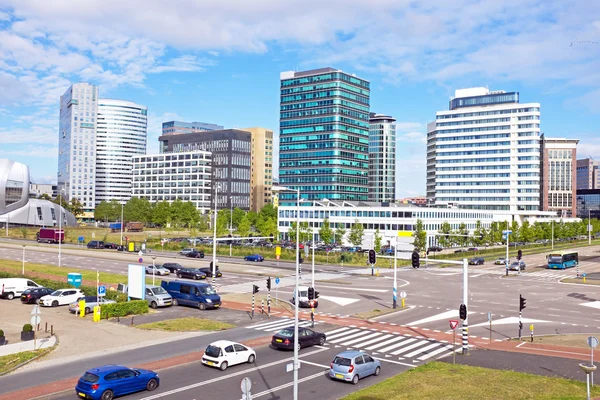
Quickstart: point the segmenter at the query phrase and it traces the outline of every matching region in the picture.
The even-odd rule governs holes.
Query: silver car
[[[158,265],[154,266],[151,265],[146,267],[146,272],[147,274],[162,275],[169,275],[170,271],[166,268],[165,269],[162,265]]]
[[[516,261],[510,264],[509,269],[512,270],[516,271],[521,270],[525,270],[526,266],[526,264],[525,262],[521,260],[522,261]]]
[[[360,378],[363,378],[372,375],[378,376],[381,371],[381,365],[380,361],[375,359],[368,354],[358,351],[344,351],[336,356],[332,362],[329,373],[330,378],[333,379],[347,381],[357,384]]]
[[[75,302],[69,305],[69,310],[71,313],[78,314],[80,313],[79,303],[80,299],[85,301],[85,314],[89,314],[89,313],[93,312],[95,306],[116,303],[116,301],[112,300],[108,300],[102,297],[92,296],[86,296],[79,299]]]

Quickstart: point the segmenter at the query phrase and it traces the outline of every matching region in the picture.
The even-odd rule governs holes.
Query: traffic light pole
[[[396,236],[395,242],[394,253],[394,260],[393,281],[393,308],[396,309],[397,307],[397,245],[398,241]]]
[[[519,311],[519,341],[521,340],[522,334],[522,311]]]
[[[465,257],[463,260],[463,304],[465,304],[467,311],[465,318],[462,323],[462,333],[463,351],[463,355],[469,355],[468,342],[468,261]]]
[[[255,302],[255,296],[253,292],[252,297],[252,305],[251,318],[252,320],[254,316]]]

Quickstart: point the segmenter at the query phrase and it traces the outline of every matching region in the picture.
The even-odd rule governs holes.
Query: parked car
[[[110,242],[106,242],[108,243],[104,243],[104,248],[107,249],[116,249],[120,246],[118,244]]]
[[[179,270],[183,268],[179,263],[163,263],[163,267],[169,270],[170,273],[175,273]]]
[[[440,252],[444,249],[440,246],[432,246],[428,248],[430,249],[428,250],[435,252]]]
[[[154,309],[158,307],[168,307],[173,305],[173,298],[163,287],[159,286],[150,285],[146,285],[145,298],[147,301],[149,306]]]
[[[125,366],[117,365],[108,365],[91,369],[85,372],[76,384],[75,391],[78,397],[85,399],[96,400],[111,400],[115,397],[146,390],[153,391],[159,386],[160,382],[158,374],[154,371],[142,369],[131,369]]]
[[[521,260],[522,261],[516,261],[510,264],[509,269],[510,270],[516,270],[514,271],[525,270],[526,268],[526,264],[525,262]]]
[[[46,243],[57,243],[59,242],[64,243],[65,234],[64,230],[60,230],[52,228],[41,228],[36,234],[36,238],[37,242],[41,243],[45,242]]]
[[[206,274],[207,277],[212,277],[213,273],[212,265],[212,261],[210,267],[199,268],[198,270]],[[220,270],[219,271],[219,266],[216,266],[216,277],[222,277],[222,274]]]
[[[27,304],[38,303],[40,298],[55,291],[53,289],[42,287],[39,288],[33,288],[27,289],[23,291],[20,297],[22,303]]]
[[[86,296],[78,299],[74,302],[69,305],[69,311],[75,314],[79,314],[80,310],[79,305],[79,301],[84,300],[85,302],[85,314],[89,314],[89,313],[93,312],[94,308],[99,305],[101,306],[107,304],[113,304],[117,301],[104,299],[103,297],[91,296]]]
[[[326,335],[308,328],[300,327],[298,328],[299,340],[299,344],[300,348],[307,347],[314,345],[324,345],[326,341]],[[294,342],[294,328],[292,325],[291,327],[285,328],[274,335],[273,334],[271,343],[274,348],[278,349],[293,350]]]
[[[483,257],[472,257],[468,262],[469,265],[484,265],[484,261],[485,261]]]
[[[245,261],[261,262],[264,261],[264,257],[259,254],[253,254],[245,257],[244,258]]]
[[[88,243],[87,246],[88,249],[103,249],[104,247],[104,242],[102,241],[93,240]]]
[[[468,248],[467,251],[470,252],[477,252],[478,250],[478,248],[472,247],[473,248]]]
[[[181,268],[181,269],[177,271],[176,275],[180,278],[185,278],[197,280],[200,279],[206,279],[207,274],[201,270],[200,269],[188,268]]]
[[[4,298],[10,300],[14,299],[16,297],[20,297],[24,291],[28,289],[42,287],[42,286],[38,284],[31,280],[23,278],[2,278],[0,281],[0,298]]]
[[[177,281],[162,281],[161,285],[173,298],[173,305],[189,305],[197,307],[201,310],[204,310],[208,308],[218,308],[221,304],[221,298],[210,285],[204,283]]]
[[[187,256],[187,254],[188,254],[195,250],[191,248],[183,248],[185,249],[181,250],[179,254],[182,255]]]
[[[500,257],[496,259],[494,263],[496,265],[505,265],[506,263],[506,258],[502,257]]]
[[[67,305],[76,301],[80,298],[85,296],[82,290],[78,289],[69,288],[67,289],[63,289],[57,290],[48,295],[44,296],[40,298],[39,304],[43,306],[48,306],[55,307],[61,305]]]
[[[155,265],[157,266],[149,265],[151,266],[146,266],[145,271],[146,269],[146,274],[163,275],[169,275],[170,271],[166,268],[160,265]]]
[[[462,249],[457,249],[459,250],[455,250],[454,253],[456,254],[461,253],[466,251]]]
[[[195,249],[193,250],[187,254],[186,253],[186,257],[195,258],[204,258],[205,256],[204,252],[203,251],[195,250]]]
[[[206,349],[201,360],[202,364],[219,368],[223,371],[227,369],[230,366],[247,363],[252,365],[256,359],[256,353],[253,349],[239,343],[225,340],[220,340],[210,344]]]
[[[329,376],[332,379],[347,381],[357,384],[360,379],[372,375],[378,376],[381,371],[381,365],[380,361],[365,353],[358,351],[345,351],[336,355],[330,366]]]

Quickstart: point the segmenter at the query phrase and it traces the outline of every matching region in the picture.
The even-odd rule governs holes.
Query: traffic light
[[[309,300],[313,300],[315,297],[314,298],[315,292],[313,287],[309,287],[308,290],[308,298]]]
[[[255,294],[259,292],[259,287],[257,285],[253,285],[253,294]]]
[[[520,297],[520,304],[519,311],[521,311],[526,308],[526,300],[521,294]]]
[[[269,276],[267,279],[267,285],[266,285],[268,290],[270,291],[271,289],[271,279]]]
[[[412,254],[412,267],[415,268],[419,268],[420,265],[419,260],[420,257],[418,252],[415,250]]]
[[[459,308],[459,316],[462,321],[463,319],[463,321],[467,319],[467,309],[465,304],[461,304]]]
[[[272,244],[274,241],[274,236],[272,233],[270,236],[270,239],[269,239]]]
[[[429,255],[430,249],[428,248],[426,252],[426,255]]]
[[[484,235],[482,232],[479,237],[481,241],[482,239],[483,241]]]
[[[303,259],[302,255],[299,255],[299,264],[303,264],[304,259]]]
[[[518,250],[518,252],[517,259],[520,260],[521,260],[522,256],[522,250]]]
[[[314,293],[314,299],[318,299],[319,297],[319,292],[315,290]]]
[[[253,243],[252,234],[249,234],[249,237],[251,238],[248,239],[249,243]]]
[[[376,254],[375,250],[371,249],[372,250],[369,250],[368,258],[369,264],[374,265],[376,262]]]

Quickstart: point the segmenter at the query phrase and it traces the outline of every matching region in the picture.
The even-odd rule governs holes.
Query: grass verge
[[[440,362],[431,362],[344,397],[343,400],[370,400],[435,399],[489,400],[506,399],[534,399],[538,400],[586,398],[586,385],[579,381],[547,377],[515,372],[451,364]],[[600,396],[600,388],[596,386],[591,391],[592,397]]]
[[[18,353],[4,356],[0,356],[0,375],[4,374],[17,366],[34,358],[35,357],[42,357],[50,352],[54,349],[54,345],[53,347],[41,349],[40,350],[28,351]]]
[[[580,277],[579,279],[575,278],[566,278],[559,281],[562,283],[574,283],[584,285],[600,285],[600,280],[587,278],[585,283]]]
[[[573,347],[584,348],[589,351],[590,349],[587,343],[587,338],[591,335],[587,334],[569,334],[567,335],[558,335],[538,336],[534,336],[534,342],[532,343],[538,344],[555,345],[560,346]],[[530,343],[530,337],[524,337],[523,341],[529,344]],[[511,339],[511,341],[520,341],[517,339]]]
[[[394,308],[387,309],[387,308],[382,310],[380,309],[374,309],[370,311],[355,313],[357,314],[353,314],[353,317],[355,317],[368,320],[369,319],[380,316],[392,313],[398,311],[402,310],[402,308],[392,309]]]
[[[229,329],[235,327],[235,325],[228,323],[206,319],[202,319],[194,317],[187,317],[161,321],[138,325],[136,328],[148,330],[157,330],[173,332],[207,331],[219,331]]]

